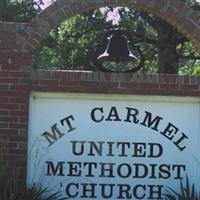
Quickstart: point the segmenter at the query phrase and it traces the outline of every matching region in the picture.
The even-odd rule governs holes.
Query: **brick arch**
[[[62,22],[72,16],[80,13],[86,10],[110,5],[115,6],[123,6],[132,7],[136,9],[150,12],[159,17],[160,17],[176,27],[181,32],[191,41],[198,51],[200,51],[200,17],[197,12],[193,10],[187,6],[179,0],[167,0],[163,1],[157,0],[108,0],[100,0],[96,1],[90,0],[57,0],[56,2],[47,8],[28,24],[26,28],[23,33],[18,36],[17,42],[17,46],[24,51],[34,51],[39,45],[41,41],[47,37],[48,33]]]

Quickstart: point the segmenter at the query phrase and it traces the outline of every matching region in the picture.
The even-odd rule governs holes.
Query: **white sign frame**
[[[162,199],[161,194],[167,186],[177,190],[179,189],[180,181],[188,175],[191,182],[195,184],[196,188],[200,188],[200,118],[200,97],[149,96],[90,94],[54,93],[47,93],[33,92],[30,96],[29,135],[28,146],[28,161],[27,184],[31,185],[35,182],[49,188],[53,191],[61,190],[64,197],[70,197],[69,199],[106,199],[105,193],[103,194],[96,188],[101,186],[104,190],[113,189],[113,195],[107,191],[108,199],[153,199]],[[82,144],[85,148],[83,153],[79,152]],[[103,149],[102,152],[95,151],[101,145]],[[98,165],[92,164],[83,164],[89,161]],[[145,176],[145,171],[148,166],[148,175]],[[102,184],[110,185],[110,188],[105,188],[108,186]],[[109,171],[108,168],[113,170],[114,172]],[[109,148],[114,150],[109,152]],[[93,148],[92,152],[88,152]]]

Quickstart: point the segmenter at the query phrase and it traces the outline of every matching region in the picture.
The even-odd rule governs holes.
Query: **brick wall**
[[[157,0],[137,0],[133,1],[123,0],[91,1],[93,0],[75,1],[57,0],[57,2],[48,8],[29,23],[0,23],[0,160],[4,160],[8,165],[17,167],[19,173],[19,177],[25,180],[26,174],[26,165],[27,153],[29,96],[31,91],[58,92],[98,93],[115,94],[144,95],[160,95],[189,96],[200,97],[200,77],[192,76],[162,75],[134,74],[124,74],[93,72],[78,72],[56,71],[33,71],[31,67],[31,63],[33,52],[38,46],[43,38],[47,36],[48,32],[70,16],[87,9],[112,4],[116,5],[133,6],[137,8],[150,11],[165,19],[176,26],[191,40],[198,50],[200,50],[200,19],[198,14],[185,6],[180,0],[167,0],[163,1]],[[188,12],[180,12],[185,10]]]
[[[36,91],[55,92],[67,92],[90,93],[98,93],[115,94],[148,95],[152,95],[191,96],[200,96],[200,76],[188,76],[168,75],[164,75],[138,74],[114,73],[92,72],[75,72],[43,71],[39,71],[34,73],[32,77],[31,90]]]

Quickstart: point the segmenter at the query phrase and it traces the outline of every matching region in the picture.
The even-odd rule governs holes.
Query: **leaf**
[[[180,181],[180,193],[175,191],[175,190],[171,189],[173,188],[167,187],[167,188],[164,194],[162,195],[164,196],[166,200],[200,200],[200,194],[198,195],[199,194],[195,191],[195,187],[193,183],[192,186],[189,181],[189,179],[187,175],[186,178],[186,182],[184,186],[183,181]]]

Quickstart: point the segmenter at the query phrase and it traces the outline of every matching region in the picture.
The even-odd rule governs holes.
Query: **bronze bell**
[[[118,30],[114,30],[116,31],[111,31],[104,37],[106,37],[107,43],[105,51],[100,55],[99,55],[97,59],[99,60],[108,61],[122,62],[125,61],[131,61],[135,59],[137,59],[137,57],[132,54],[130,46],[131,45],[130,42],[127,37],[127,32],[125,35],[122,31]],[[108,35],[109,33],[109,36],[106,36]]]
[[[103,66],[102,62],[108,61],[113,62],[137,62],[141,60],[141,52],[137,49],[140,58],[134,55],[133,49],[136,49],[134,45],[133,40],[131,36],[127,31],[117,29],[119,30],[110,30],[105,33],[102,44],[97,44],[96,47],[96,51],[94,52],[93,59],[94,65],[98,67],[103,71],[113,71],[108,69]],[[133,72],[137,71],[142,67],[143,63],[143,61],[141,61],[139,65],[135,68],[130,70],[120,70],[118,71],[123,72],[131,71]],[[116,73],[118,70],[115,70]]]

